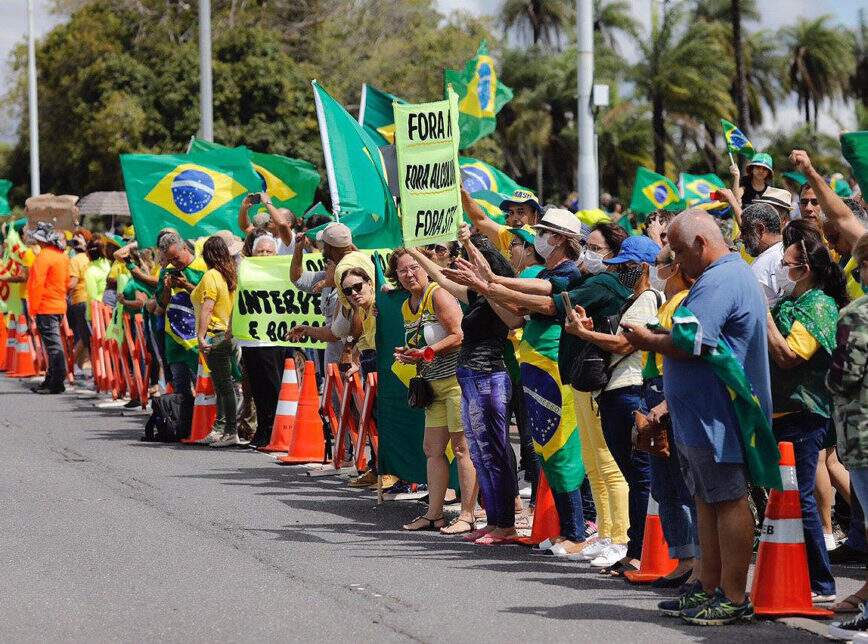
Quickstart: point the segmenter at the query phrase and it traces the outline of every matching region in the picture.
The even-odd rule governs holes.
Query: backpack
[[[189,435],[189,428],[185,428],[182,420],[183,416],[183,394],[167,394],[151,399],[151,407],[152,413],[145,426],[145,433],[141,440],[147,442],[177,442]]]

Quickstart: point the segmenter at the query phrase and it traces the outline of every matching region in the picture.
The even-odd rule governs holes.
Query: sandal
[[[446,527],[440,527],[440,533],[448,535],[457,535],[472,532],[475,528],[475,521],[458,518],[454,518]],[[462,529],[456,528],[460,524],[464,524],[467,529]]]
[[[477,529],[467,534],[462,537],[463,540],[469,542],[475,542],[476,540],[494,530],[495,528],[488,526],[484,526],[483,528]]]
[[[423,515],[422,514],[409,523],[402,526],[402,529],[406,531],[433,531],[443,528],[443,523],[437,525],[438,522],[443,522],[444,520],[442,515],[436,519],[431,519]],[[419,527],[411,527],[419,521],[425,521]]]
[[[836,613],[841,614],[858,613],[862,611],[860,605],[867,600],[855,593],[854,593],[834,605],[831,610]]]
[[[599,574],[605,576],[615,578],[623,578],[625,577],[624,573],[628,571],[637,571],[638,567],[631,563],[622,561],[618,561],[615,565],[599,570]]]
[[[474,541],[474,544],[484,546],[490,546],[514,543],[513,539],[515,535],[503,536],[497,536],[487,533]]]

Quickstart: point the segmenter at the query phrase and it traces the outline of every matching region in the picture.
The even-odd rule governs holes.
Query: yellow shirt
[[[672,326],[672,317],[677,309],[689,293],[688,289],[676,294],[659,307],[657,314],[657,318],[664,329],[671,330]],[[663,355],[658,353],[655,356],[657,373],[663,375]],[[649,354],[644,352],[643,365],[647,363]]]
[[[786,341],[790,349],[797,355],[806,361],[810,360],[820,348],[819,342],[815,339],[801,322],[796,319],[791,326],[790,334],[786,337]]]
[[[498,229],[496,238],[492,240],[495,247],[508,259],[510,259],[510,247],[514,236],[511,231],[513,229],[504,225],[500,225]],[[535,235],[537,231],[530,226],[526,225],[521,228]]]
[[[846,280],[846,291],[850,301],[854,301],[865,295],[862,285],[857,282],[853,276],[853,272],[858,268],[858,263],[854,257],[851,257],[850,259],[843,269]]]
[[[69,271],[70,278],[77,278],[76,286],[70,291],[70,300],[71,304],[77,304],[87,302],[88,298],[85,283],[84,274],[90,262],[88,254],[81,252],[70,258]]]
[[[233,305],[233,297],[223,276],[215,269],[209,269],[204,274],[200,282],[191,293],[190,297],[198,321],[204,300],[208,299],[213,301],[214,305],[208,327],[208,331],[227,331]]]

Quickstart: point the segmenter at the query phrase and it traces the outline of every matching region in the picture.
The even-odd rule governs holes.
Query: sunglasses
[[[364,280],[352,285],[341,288],[344,295],[348,297],[355,293],[361,293],[361,292],[365,284]]]
[[[802,206],[813,205],[811,206],[816,206],[820,205],[818,199],[814,198],[815,199],[800,199],[800,205]]]

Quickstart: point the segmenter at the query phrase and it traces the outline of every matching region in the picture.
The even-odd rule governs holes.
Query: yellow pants
[[[590,484],[597,514],[598,537],[611,539],[613,543],[626,544],[629,525],[628,485],[609,451],[602,431],[599,411],[590,393],[572,389],[577,423],[579,428],[582,447],[582,457]]]

